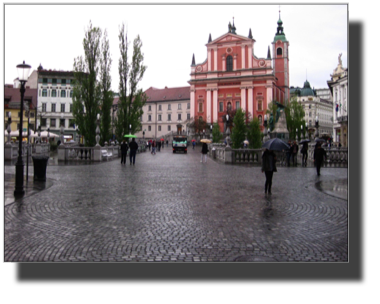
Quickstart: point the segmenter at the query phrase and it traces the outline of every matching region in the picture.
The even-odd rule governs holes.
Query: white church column
[[[206,101],[207,105],[206,116],[207,114],[206,121],[208,123],[212,122],[211,121],[211,89],[206,89],[207,93],[207,99]]]
[[[246,87],[242,87],[240,88],[241,90],[241,109],[244,111],[246,111]]]
[[[214,89],[213,90],[213,123],[217,123],[218,121],[218,89],[216,88]]]
[[[190,102],[191,116],[194,120],[195,118],[195,89],[193,88],[191,89],[190,90]]]
[[[242,56],[242,69],[245,69],[245,57],[246,59],[245,50],[245,46],[243,45],[241,46]]]
[[[248,112],[252,115],[252,119],[254,117],[253,106],[253,87],[251,86],[249,87],[248,88]]]
[[[214,71],[217,71],[217,48],[215,48],[214,51]]]

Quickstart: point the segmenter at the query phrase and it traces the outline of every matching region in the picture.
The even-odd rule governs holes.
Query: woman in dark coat
[[[308,143],[304,143],[302,149],[301,148],[302,158],[302,166],[307,166],[308,150]]]
[[[265,150],[262,156],[262,172],[265,172],[266,177],[265,188],[265,195],[267,192],[271,195],[271,188],[272,184],[273,172],[277,172],[276,165],[276,157],[275,153],[271,150],[265,149]]]
[[[207,160],[208,147],[206,143],[203,143],[201,153],[202,153],[201,156],[201,162],[202,164],[204,158],[205,161],[204,161],[206,164]]]

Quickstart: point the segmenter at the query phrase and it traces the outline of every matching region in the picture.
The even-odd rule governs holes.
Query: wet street
[[[39,188],[33,184],[33,176],[29,176],[27,196],[15,202],[8,198],[5,203],[4,261],[17,262],[42,261],[65,262],[243,262],[348,262],[348,247],[347,168],[321,168],[321,176],[317,177],[315,168],[287,168],[279,167],[273,178],[272,195],[264,195],[265,176],[258,167],[222,164],[210,159],[205,163],[201,163],[200,149],[189,149],[188,154],[172,154],[170,147],[152,156],[149,151],[136,156],[136,166],[122,165],[118,159],[87,165],[60,165],[58,161],[50,161],[47,170],[47,182]],[[12,193],[14,189],[14,166],[5,165],[5,193]],[[28,172],[33,174],[33,165]]]

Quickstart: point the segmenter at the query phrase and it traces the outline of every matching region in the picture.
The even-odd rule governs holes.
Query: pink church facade
[[[264,116],[270,102],[276,101],[285,105],[289,97],[289,65],[288,48],[289,44],[282,31],[282,21],[279,19],[277,31],[272,47],[273,59],[268,46],[267,58],[259,58],[254,55],[254,45],[256,41],[252,38],[251,29],[247,38],[236,33],[235,25],[229,24],[228,32],[215,40],[211,40],[211,33],[207,45],[207,58],[202,64],[195,64],[194,55],[191,67],[190,92],[190,105],[192,119],[202,119],[208,123],[218,123],[223,131],[222,117],[232,110],[240,108],[246,113],[246,117],[257,117],[263,125]]]

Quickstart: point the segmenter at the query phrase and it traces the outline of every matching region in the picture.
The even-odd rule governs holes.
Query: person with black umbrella
[[[299,143],[302,144],[302,150],[301,148],[302,158],[302,166],[305,167],[307,166],[307,156],[309,148],[309,144],[308,146],[309,140],[304,140]]]
[[[326,151],[321,147],[321,143],[319,142],[318,142],[314,151],[314,161],[316,168],[318,177],[319,175],[320,177],[320,169],[323,164],[323,162],[326,158]]]
[[[271,150],[265,149],[265,150],[262,156],[262,166],[261,171],[266,173],[265,174],[266,178],[265,185],[265,194],[271,194],[271,188],[272,184],[273,172],[277,172],[276,163],[276,157],[275,153]]]

